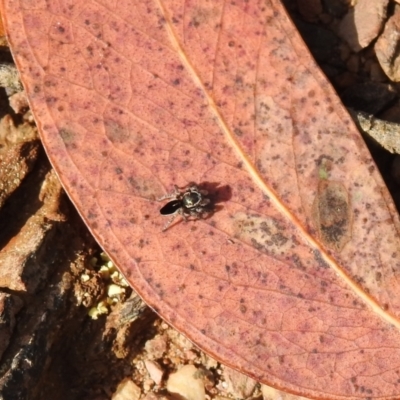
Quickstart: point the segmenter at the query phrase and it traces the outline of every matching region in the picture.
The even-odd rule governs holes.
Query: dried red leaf
[[[278,0],[262,1],[214,2],[133,2],[126,0],[99,2],[59,2],[2,0],[3,13],[15,60],[19,69],[49,157],[75,205],[97,239],[139,293],[166,320],[219,360],[272,386],[310,397],[334,399],[377,397],[384,399],[400,397],[400,370],[399,221],[391,199],[364,144],[347,113],[312,59]],[[159,214],[160,204],[153,200],[172,190],[174,185],[184,186],[190,182],[199,183],[217,204],[216,211],[210,218],[175,224],[163,233],[164,219]]]

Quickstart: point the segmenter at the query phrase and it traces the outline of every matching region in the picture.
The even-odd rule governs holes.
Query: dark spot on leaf
[[[234,131],[235,135],[239,136],[239,137],[243,136],[243,131],[241,129],[237,128],[235,128]]]
[[[51,97],[47,97],[46,99],[46,103],[51,104],[56,102],[57,100],[57,98],[55,97],[49,96]]]
[[[130,135],[129,130],[127,127],[121,125],[120,123],[110,119],[106,119],[104,122],[105,129],[106,135],[110,140],[113,143],[124,143],[129,140]]]
[[[321,180],[319,184],[317,194],[313,206],[313,214],[315,227],[317,228],[321,241],[329,248],[337,251],[341,251],[345,245],[351,238],[351,211],[349,201],[348,193],[345,187],[339,182],[325,180]]]
[[[59,133],[62,139],[66,145],[67,145],[74,141],[75,139],[75,134],[71,131],[67,129],[61,128],[59,131]]]
[[[288,260],[292,261],[293,265],[298,269],[304,271],[308,270],[307,269],[303,264],[299,256],[295,254],[294,253],[290,259]]]
[[[277,233],[271,236],[272,243],[273,243],[277,246],[282,246],[289,240],[281,233]]]
[[[89,212],[87,215],[88,219],[93,219],[97,218],[97,214],[93,213],[94,212]]]

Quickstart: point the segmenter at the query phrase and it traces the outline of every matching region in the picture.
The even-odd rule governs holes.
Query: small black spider
[[[164,226],[163,231],[167,230],[170,225],[179,213],[186,222],[188,217],[193,217],[197,219],[201,218],[205,215],[210,213],[210,199],[205,196],[209,193],[205,190],[200,190],[196,184],[191,184],[183,189],[180,189],[174,184],[175,191],[171,193],[163,196],[156,200],[161,201],[167,199],[172,199],[159,210],[162,215],[171,215],[171,217]]]

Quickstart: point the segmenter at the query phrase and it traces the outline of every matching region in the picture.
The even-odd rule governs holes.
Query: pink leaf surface
[[[2,0],[2,12],[15,60],[20,71],[46,150],[63,184],[91,231],[144,300],[170,323],[217,359],[271,386],[310,397],[333,399],[364,398],[400,398],[400,301],[399,222],[393,203],[357,130],[313,60],[278,0],[225,2],[100,0],[96,1]],[[209,218],[185,223],[177,220],[167,231],[161,232],[166,220],[159,214],[160,203],[153,200],[188,182],[199,182],[217,204],[216,212]]]

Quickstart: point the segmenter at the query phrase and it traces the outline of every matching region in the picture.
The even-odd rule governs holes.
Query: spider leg
[[[190,185],[189,190],[189,191],[196,192],[197,192],[203,195],[207,195],[208,193],[208,191],[203,189],[199,189],[197,185],[194,184]]]
[[[158,198],[155,200],[160,201],[162,201],[166,199],[178,199],[178,198],[180,194],[179,188],[175,185],[174,186],[174,191]]]
[[[162,201],[166,199],[170,199],[174,197],[174,194],[167,194],[165,195],[164,195],[156,199],[156,201]]]
[[[177,211],[181,214],[182,217],[185,221],[186,222],[188,221],[187,216],[187,215],[183,209],[181,209]]]
[[[164,226],[162,230],[163,232],[167,230],[176,217],[177,215],[177,213],[172,214],[171,216]]]
[[[187,221],[187,217],[184,213],[181,208],[179,209],[173,213],[169,219],[164,226],[162,230],[163,232],[167,230],[172,223],[174,221],[178,214],[182,216],[185,221]]]
[[[193,217],[195,219],[199,219],[199,211],[197,209],[194,209],[190,210],[190,217]]]
[[[200,206],[205,206],[209,204],[210,203],[210,199],[209,198],[205,198],[200,202]]]

